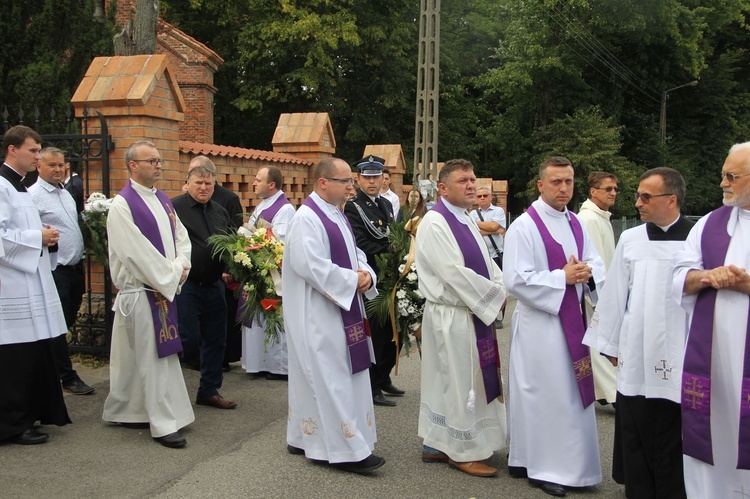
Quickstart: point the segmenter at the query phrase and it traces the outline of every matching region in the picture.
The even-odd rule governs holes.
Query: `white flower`
[[[413,314],[417,311],[415,307],[411,305],[409,305],[407,309],[407,313],[411,315],[412,314]]]
[[[412,281],[416,281],[417,279],[417,274],[414,272],[409,272],[406,277],[407,280]]]
[[[423,296],[419,290],[420,289],[414,289],[413,292],[418,298],[423,298]]]
[[[400,299],[406,298],[406,291],[402,290],[404,289],[399,289],[396,293],[396,297]]]
[[[97,192],[93,192],[89,197],[86,202],[87,204],[99,200],[106,200],[107,198],[103,193]]]
[[[413,331],[416,331],[421,325],[421,323],[417,322],[410,324],[409,328]]]
[[[410,267],[410,270],[416,272],[417,268],[416,270],[416,264],[414,263],[412,263]]]
[[[401,264],[398,268],[399,273],[403,273],[403,272],[405,269],[405,264]]]

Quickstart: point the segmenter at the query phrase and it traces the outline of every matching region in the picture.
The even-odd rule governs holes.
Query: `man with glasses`
[[[289,356],[289,411],[287,429],[287,451],[351,472],[368,474],[386,463],[384,459],[372,454],[377,439],[373,403],[370,395],[368,369],[374,360],[362,297],[374,298],[377,294],[375,272],[368,264],[364,253],[357,248],[351,228],[338,206],[346,202],[353,188],[350,167],[344,160],[334,158],[320,160],[314,171],[314,190],[293,217],[286,236],[282,278],[284,294],[284,320]]]
[[[360,177],[358,194],[346,203],[344,210],[356,237],[357,246],[366,254],[369,266],[377,271],[376,256],[389,251],[390,224],[394,219],[392,203],[380,194],[383,180],[384,159],[371,155],[356,162]],[[395,406],[396,402],[384,396],[384,393],[393,396],[402,396],[405,392],[393,385],[390,376],[391,371],[395,365],[397,353],[396,344],[393,340],[393,330],[390,320],[383,322],[372,320],[370,324],[376,360],[370,369],[371,387],[374,405],[383,406]]]
[[[492,193],[490,188],[486,186],[481,186],[477,188],[476,197],[478,208],[470,212],[471,219],[475,221],[477,225],[489,252],[490,256],[502,271],[502,264],[504,236],[506,229],[506,218],[505,213],[502,207],[496,206],[492,203]],[[505,303],[501,310],[497,324],[497,328],[502,328],[505,309]]]
[[[645,224],[625,231],[620,238],[604,285],[601,290],[596,312],[583,342],[601,352],[617,370],[617,393],[612,476],[617,483],[625,484],[625,495],[631,498],[654,497],[685,497],[682,463],[680,400],[683,350],[687,333],[687,314],[672,297],[673,255],[684,249],[687,236],[693,224],[679,213],[685,194],[685,181],[675,169],[661,167],[649,170],[642,175],[636,196],[636,206]]]
[[[604,262],[605,268],[608,271],[615,249],[615,240],[614,233],[610,219],[611,215],[609,210],[615,203],[618,190],[616,175],[606,172],[592,172],[588,178],[590,197],[582,204],[578,215],[598,253]],[[595,396],[602,405],[615,402],[616,394],[616,370],[605,357],[601,356],[595,350],[591,354],[595,388]],[[586,299],[587,318],[592,318],[594,310],[592,300]]]
[[[682,374],[682,411],[683,445],[686,490],[689,497],[737,497],[747,495],[750,490],[750,393],[750,322],[748,315],[750,300],[750,276],[747,271],[750,266],[750,141],[732,146],[722,168],[723,206],[699,220],[688,235],[685,251],[676,254],[673,287],[674,296],[692,316]]]
[[[180,429],[194,421],[194,415],[183,377],[178,355],[182,350],[175,299],[190,271],[191,245],[188,233],[176,214],[168,196],[153,186],[162,176],[163,161],[153,143],[142,141],[131,144],[125,153],[125,161],[130,177],[129,181],[113,200],[107,218],[110,270],[113,284],[119,289],[113,308],[115,312],[111,342],[110,365],[110,392],[104,404],[103,419],[133,429],[149,429],[154,440],[167,447],[177,448],[186,446],[186,439],[179,433]]]

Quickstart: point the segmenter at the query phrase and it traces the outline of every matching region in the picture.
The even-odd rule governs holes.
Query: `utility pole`
[[[440,24],[440,0],[421,0],[420,13],[417,88],[413,183],[416,185],[419,181],[431,181],[436,185],[438,174],[438,124],[439,88]]]

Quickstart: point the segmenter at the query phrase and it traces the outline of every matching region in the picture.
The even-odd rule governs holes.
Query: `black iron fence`
[[[100,113],[93,114],[84,107],[82,118],[77,119],[71,106],[60,112],[53,109],[43,113],[37,108],[28,113],[19,107],[13,120],[7,107],[3,106],[3,132],[7,131],[10,127],[21,124],[31,127],[42,135],[43,146],[53,146],[63,150],[67,161],[78,166],[77,171],[84,183],[84,194],[90,194],[91,171],[101,171],[102,194],[110,197],[109,164],[110,153],[114,148],[114,143],[108,133],[106,121]],[[76,323],[70,329],[69,344],[70,350],[98,353],[108,353],[110,344],[113,319],[111,308],[113,298],[111,282],[108,269],[104,269],[103,288],[100,292],[93,292],[92,287],[93,278],[91,257],[87,257],[85,261],[87,286],[83,304],[79,312]],[[98,128],[95,132],[90,132],[89,128]]]

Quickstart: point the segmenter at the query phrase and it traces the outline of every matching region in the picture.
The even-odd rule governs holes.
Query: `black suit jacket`
[[[362,190],[358,190],[357,195],[345,204],[344,211],[352,227],[358,248],[366,254],[369,265],[377,272],[375,256],[388,251],[389,245],[388,237],[378,239],[369,232],[365,222],[355,204],[361,208],[364,215],[378,230],[384,233],[390,224],[394,220],[392,206],[388,200],[380,196],[380,206],[374,203]]]
[[[80,214],[84,209],[84,187],[82,178],[77,174],[73,174],[70,178],[67,184],[65,184],[65,188],[71,195],[75,201],[76,205],[77,212]]]
[[[211,200],[217,203],[225,209],[229,215],[233,228],[239,228],[243,223],[243,209],[238,195],[217,183],[215,183],[214,190]]]

